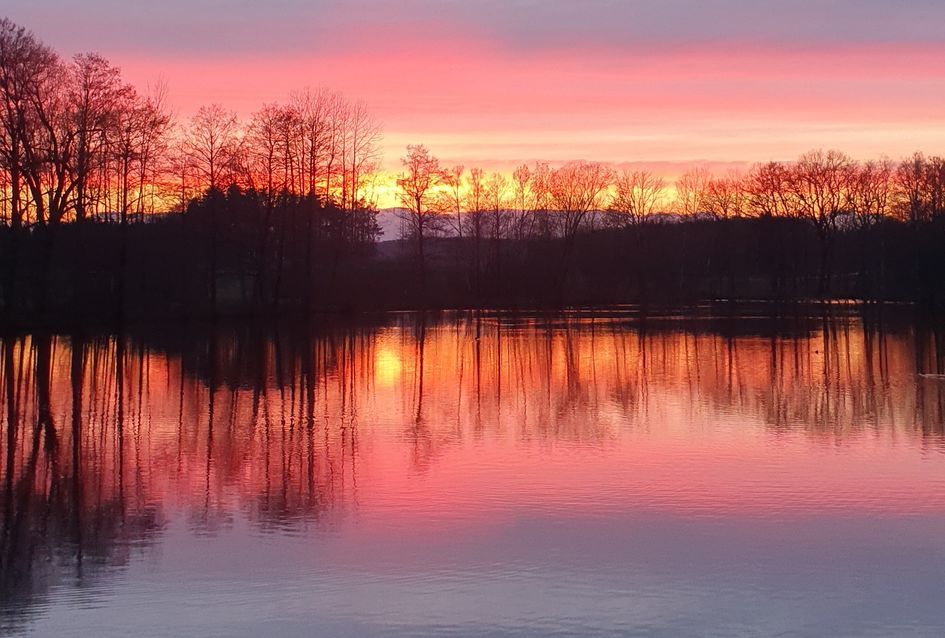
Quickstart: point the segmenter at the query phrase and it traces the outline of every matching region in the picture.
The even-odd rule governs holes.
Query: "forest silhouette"
[[[945,298],[945,159],[917,153],[907,159],[858,161],[836,150],[813,150],[793,161],[760,163],[741,173],[715,175],[696,167],[672,182],[645,170],[618,170],[604,162],[576,161],[557,166],[541,162],[520,165],[511,175],[443,164],[422,145],[409,145],[394,185],[399,208],[379,212],[381,127],[365,104],[325,89],[298,90],[283,104],[265,104],[245,122],[221,105],[207,105],[185,122],[172,117],[163,84],[142,91],[124,82],[118,67],[92,52],[65,59],[25,28],[2,18],[0,34],[0,307],[6,324],[27,325],[410,308],[501,307],[517,308],[628,303],[675,304],[711,300],[807,300],[910,301],[937,308]],[[380,216],[397,215],[400,237],[381,242]]]

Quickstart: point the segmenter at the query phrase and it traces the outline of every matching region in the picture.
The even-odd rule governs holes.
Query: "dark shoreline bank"
[[[141,321],[268,320],[280,318],[406,310],[501,308],[513,311],[552,311],[572,307],[612,307],[627,304],[646,309],[739,306],[764,303],[765,312],[793,312],[798,305],[855,303],[867,306],[910,303],[931,313],[945,307],[945,216],[918,226],[887,219],[869,227],[848,227],[824,240],[805,220],[778,218],[697,219],[625,229],[589,228],[569,240],[555,235],[525,238],[428,237],[421,255],[416,239],[373,243],[374,214],[368,211],[353,213],[304,202],[277,215],[265,226],[253,207],[235,207],[245,195],[230,193],[196,203],[187,214],[167,216],[136,224],[93,222],[27,229],[0,228],[0,324],[20,327],[122,325]],[[220,215],[207,211],[218,205]]]
[[[330,310],[257,314],[231,314],[212,317],[175,317],[84,320],[72,320],[62,317],[39,322],[11,322],[0,319],[0,334],[7,338],[29,335],[79,335],[86,337],[105,335],[151,336],[163,334],[211,334],[217,331],[248,331],[295,334],[331,332],[335,330],[364,329],[369,331],[395,324],[409,324],[432,327],[444,322],[459,320],[497,322],[513,327],[523,323],[548,326],[578,325],[584,319],[603,327],[613,324],[657,331],[684,327],[690,331],[737,335],[783,333],[790,334],[807,326],[820,326],[826,321],[857,319],[876,327],[918,325],[932,329],[945,328],[945,318],[939,310],[908,302],[861,302],[848,300],[777,302],[758,300],[716,300],[683,304],[623,304],[551,307],[431,308],[411,308],[368,310]]]

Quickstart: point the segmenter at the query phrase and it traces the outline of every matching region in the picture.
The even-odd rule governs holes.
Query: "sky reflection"
[[[621,314],[532,318],[460,314],[425,319],[394,314],[369,325],[301,330],[226,329],[169,335],[22,337],[2,341],[2,603],[4,628],[46,635],[205,634],[342,635],[759,634],[937,635],[945,623],[938,599],[945,570],[944,382],[933,376],[944,371],[941,334],[913,322],[874,324],[855,317],[809,318],[791,322],[635,320]]]

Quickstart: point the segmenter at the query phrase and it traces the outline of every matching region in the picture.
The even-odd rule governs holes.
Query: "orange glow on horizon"
[[[559,54],[510,56],[472,38],[447,41],[428,40],[421,51],[401,43],[388,47],[382,54],[352,52],[197,59],[117,59],[129,79],[141,85],[162,76],[169,81],[172,101],[185,118],[203,103],[221,102],[246,118],[264,102],[283,99],[293,90],[309,85],[330,87],[366,102],[383,125],[383,170],[395,174],[407,144],[423,143],[447,165],[460,164],[509,173],[519,163],[541,160],[559,164],[572,159],[667,166],[677,174],[698,163],[742,165],[759,161],[791,159],[811,148],[838,148],[861,160],[882,155],[897,158],[918,150],[934,154],[945,147],[945,129],[937,106],[945,97],[945,80],[939,72],[940,50],[921,46],[850,46],[808,51],[787,51],[754,45],[708,46],[650,51],[569,51]]]
[[[584,516],[579,493],[588,485],[598,486],[593,506],[629,512],[653,509],[685,515],[807,516],[836,507],[907,514],[936,508],[945,483],[928,480],[929,460],[945,451],[941,434],[933,430],[945,385],[915,381],[915,367],[929,364],[916,352],[934,352],[906,333],[864,341],[858,322],[792,340],[668,332],[639,333],[586,322],[549,330],[509,329],[487,320],[477,341],[472,326],[460,323],[429,327],[423,340],[409,327],[389,327],[353,340],[317,339],[307,353],[266,342],[263,349],[223,336],[217,347],[218,387],[212,392],[177,356],[128,348],[121,398],[117,395],[115,341],[88,344],[83,389],[83,464],[90,484],[83,490],[90,507],[113,498],[120,485],[142,507],[193,509],[195,520],[209,520],[237,506],[258,521],[291,512],[304,517],[309,510],[342,513],[352,507],[383,513],[388,525],[408,524],[413,506],[442,508],[441,520],[476,527],[503,515],[499,502],[517,510],[538,503],[565,503]],[[51,414],[61,436],[62,467],[70,464],[72,353],[67,339],[51,342]],[[259,371],[241,366],[247,346],[261,357]],[[29,441],[33,421],[26,417],[18,426],[21,441]],[[38,407],[28,391],[19,410],[27,417]],[[115,430],[120,416],[125,434],[122,451]],[[875,474],[876,457],[884,458],[884,473]],[[17,453],[16,472],[23,472],[24,453]],[[754,476],[759,463],[769,469],[764,477]],[[45,478],[37,474],[35,489],[43,489]],[[26,389],[36,382],[24,369]]]

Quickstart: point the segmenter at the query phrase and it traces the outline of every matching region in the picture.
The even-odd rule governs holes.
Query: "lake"
[[[540,315],[488,313],[394,314],[308,326],[237,325],[141,328],[122,334],[21,335],[1,340],[0,632],[44,636],[761,636],[942,636],[945,624],[945,329],[912,316],[863,317],[841,308],[773,319],[762,312],[726,318],[704,310],[689,318],[624,309]]]

